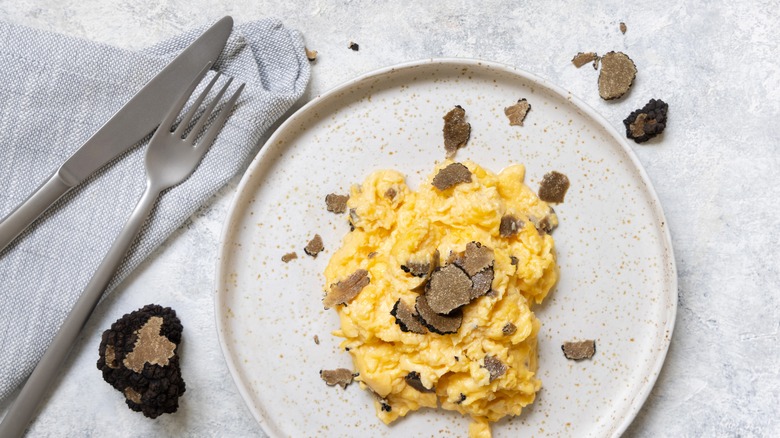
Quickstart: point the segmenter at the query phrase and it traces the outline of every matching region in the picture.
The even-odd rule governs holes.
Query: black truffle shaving
[[[419,320],[416,312],[400,299],[394,304],[394,305],[390,313],[395,319],[396,323],[403,332],[410,332],[420,334],[424,334],[428,332],[426,328]]]
[[[419,372],[413,371],[405,375],[405,380],[407,384],[416,390],[422,393],[431,393],[435,392],[435,388],[426,388],[423,384]]]
[[[462,393],[460,393],[459,400],[458,400],[454,403],[459,404],[460,404],[467,399],[466,395]]]
[[[433,333],[442,335],[447,334],[456,333],[462,324],[462,313],[459,308],[448,315],[440,315],[433,311],[428,304],[424,295],[417,296],[415,307],[418,319],[425,327]]]
[[[668,104],[661,100],[651,99],[643,108],[633,111],[623,122],[626,128],[626,134],[629,139],[633,139],[637,143],[642,143],[647,141],[662,133],[666,126],[667,122]]]
[[[490,380],[491,382],[500,377],[504,375],[507,369],[507,366],[497,358],[493,356],[488,355],[484,357],[484,366],[488,371],[490,375]]]
[[[97,367],[102,373],[103,379],[124,394],[129,408],[151,418],[155,418],[163,414],[176,412],[178,407],[178,399],[185,391],[185,384],[181,376],[178,351],[183,328],[174,310],[151,304],[125,315],[112,324],[111,328],[104,331],[100,345]]]

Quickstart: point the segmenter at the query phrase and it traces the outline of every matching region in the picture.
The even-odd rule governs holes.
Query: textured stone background
[[[512,64],[541,76],[569,90],[599,111],[620,131],[625,115],[654,96],[670,103],[670,125],[663,137],[644,146],[631,145],[654,183],[671,227],[679,273],[679,308],[673,341],[663,371],[649,399],[626,435],[646,437],[673,436],[780,436],[780,274],[778,200],[780,196],[780,51],[776,31],[780,26],[780,7],[776,0],[747,2],[703,1],[655,3],[527,1],[437,2],[436,7],[420,6],[428,2],[404,0],[389,6],[379,1],[221,0],[0,0],[0,19],[131,48],[141,48],[173,34],[229,14],[239,22],[274,15],[303,33],[309,47],[321,53],[313,68],[310,89],[299,104],[356,75],[391,64],[427,57],[472,57]],[[36,436],[254,436],[262,434],[234,387],[218,346],[213,313],[213,286],[215,256],[222,224],[236,183],[220,192],[97,309],[30,432]],[[126,409],[121,398],[103,383],[95,366],[101,331],[118,317],[149,302],[174,305],[184,323],[183,366],[188,388],[179,413],[150,421]],[[623,50],[635,60],[640,73],[629,96],[617,102],[604,102],[597,96],[595,71],[589,67],[575,69],[569,61],[574,53],[588,51]],[[360,43],[359,53],[346,49],[350,40]],[[627,22],[628,33],[619,33],[618,22]]]

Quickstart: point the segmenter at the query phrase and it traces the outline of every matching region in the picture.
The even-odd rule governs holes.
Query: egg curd
[[[391,170],[375,171],[360,185],[352,186],[348,205],[352,230],[330,260],[325,271],[328,286],[343,280],[358,270],[367,270],[370,281],[350,302],[335,307],[340,319],[340,328],[333,333],[344,339],[340,346],[351,354],[361,387],[375,393],[376,415],[387,424],[422,407],[452,409],[473,418],[468,432],[471,437],[491,437],[489,424],[506,416],[518,416],[524,407],[533,402],[542,382],[537,378],[537,335],[540,325],[531,308],[542,302],[558,278],[553,238],[547,233],[558,221],[551,208],[524,184],[524,165],[511,165],[496,175],[472,162],[462,162],[472,174],[471,182],[464,182],[443,190],[433,187],[432,181],[437,172],[453,162],[440,163],[415,193],[406,185],[404,174]],[[435,265],[445,265],[453,254],[462,254],[469,242],[478,242],[494,251],[492,290],[461,307],[462,323],[454,334],[404,332],[391,311],[399,299],[413,306],[420,293],[421,280],[401,268],[410,261],[437,258]],[[501,220],[508,215],[519,219],[512,233],[500,232]],[[506,365],[499,377],[491,376],[487,359]],[[418,379],[418,385],[410,385],[409,374]],[[548,226],[538,227],[542,217]]]

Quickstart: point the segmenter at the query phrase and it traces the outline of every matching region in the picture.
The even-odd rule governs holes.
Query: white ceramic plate
[[[375,169],[397,169],[406,173],[412,189],[443,158],[442,117],[456,103],[464,107],[473,129],[470,141],[455,159],[470,159],[495,172],[513,162],[527,165],[526,183],[535,191],[543,174],[554,169],[566,174],[572,182],[564,203],[555,207],[561,222],[555,237],[561,280],[537,311],[542,324],[539,339],[539,375],[544,385],[535,403],[520,416],[494,424],[494,436],[617,436],[629,425],[654,385],[669,344],[676,312],[676,274],[672,249],[661,206],[643,169],[622,136],[590,108],[565,91],[537,77],[511,67],[476,60],[444,59],[409,63],[369,73],[314,99],[286,121],[267,142],[242,178],[224,228],[217,273],[216,318],[222,348],[233,377],[251,412],[270,436],[464,436],[469,419],[441,410],[419,410],[388,428],[376,418],[370,396],[354,384],[346,390],[324,385],[318,370],[352,366],[349,354],[336,348],[340,340],[330,334],[339,325],[335,311],[322,310],[323,268],[349,228],[344,216],[326,212],[324,198],[329,192],[343,193]],[[574,339],[596,339],[598,353],[590,360],[575,362],[563,358],[561,342]],[[532,106],[523,127],[509,126],[502,109],[525,97]],[[315,259],[304,254],[303,247],[316,232],[322,236],[326,249]],[[283,264],[281,255],[295,250],[300,258]]]

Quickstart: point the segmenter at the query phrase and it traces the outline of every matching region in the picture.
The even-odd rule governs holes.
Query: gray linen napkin
[[[5,217],[137,91],[206,28],[194,30],[140,52],[136,52],[29,28],[0,23],[0,141],[0,217]],[[70,192],[0,254],[0,401],[10,394],[32,370],[130,214],[145,187],[144,156],[147,139]],[[108,289],[117,284],[235,174],[257,151],[262,134],[302,96],[310,75],[301,35],[284,27],[278,20],[267,19],[236,26],[215,68],[247,85],[232,116],[194,174],[187,181],[163,194]]]

